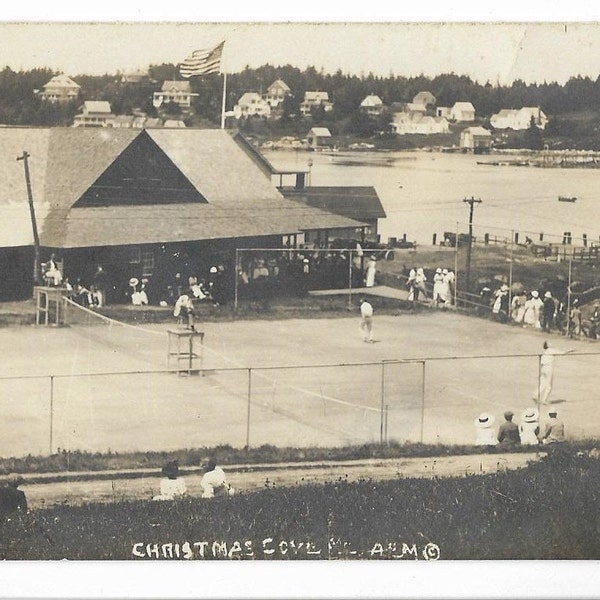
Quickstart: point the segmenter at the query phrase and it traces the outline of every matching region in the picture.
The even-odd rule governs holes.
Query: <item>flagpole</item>
[[[227,72],[223,73],[223,92],[222,99],[221,122],[221,129],[225,129],[225,116],[226,96],[226,92]]]

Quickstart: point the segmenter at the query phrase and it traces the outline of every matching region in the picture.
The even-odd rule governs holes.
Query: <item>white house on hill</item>
[[[257,92],[245,92],[239,99],[237,104],[234,108],[234,115],[236,118],[257,116],[269,117],[271,113],[271,104],[266,100]]]
[[[536,126],[540,129],[545,129],[548,119],[540,107],[523,107],[520,109],[503,109],[490,117],[490,124],[496,129],[505,129],[520,130],[529,129],[532,117]]]
[[[80,86],[68,76],[64,74],[60,74],[51,78],[51,80],[43,86],[43,92],[39,93],[42,99],[51,102],[67,102],[78,98],[80,91]]]
[[[74,120],[73,127],[112,127],[115,116],[112,113],[109,101],[85,101],[80,114],[75,115]]]
[[[450,111],[450,119],[457,122],[470,122],[475,120],[475,108],[471,102],[467,102],[459,101],[454,104]]]
[[[183,109],[189,109],[191,106],[191,98],[198,95],[198,94],[192,92],[190,82],[188,81],[170,81],[164,81],[160,91],[154,92],[153,97],[153,106],[156,108],[160,108],[163,104],[167,104],[171,102],[175,103]]]
[[[287,96],[291,94],[291,90],[287,84],[281,79],[277,79],[267,88],[267,92],[265,98],[266,102],[270,105],[271,108],[277,108],[282,104]]]
[[[329,99],[328,91],[306,91],[305,94],[304,100],[300,105],[300,112],[305,116],[310,115],[311,111],[313,107],[322,107],[325,112],[330,112],[333,108],[333,104]]]
[[[379,96],[371,94],[365,97],[362,101],[360,105],[360,109],[367,114],[374,116],[381,114],[384,107],[383,102]]]
[[[415,95],[412,101],[413,104],[418,104],[424,106],[424,107],[435,106],[436,102],[436,98],[431,92],[427,91],[421,91]]]

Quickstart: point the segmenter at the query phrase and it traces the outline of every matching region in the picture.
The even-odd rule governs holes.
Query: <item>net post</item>
[[[424,360],[420,362],[422,362],[422,375],[421,398],[421,417],[420,438],[420,442],[424,444],[424,427],[425,405],[425,393],[426,361]]]
[[[380,416],[380,445],[383,445],[384,441],[384,430],[385,408],[384,402],[385,392],[385,361],[382,361],[381,366],[381,393]]]
[[[249,450],[250,446],[250,417],[251,407],[252,385],[252,368],[248,368],[248,381],[247,404],[247,408],[246,431],[246,449]]]
[[[385,404],[385,435],[384,437],[386,446],[387,445],[389,445],[388,432],[388,428],[389,408],[389,404]]]
[[[238,288],[239,284],[238,280],[239,264],[239,250],[237,247],[235,250],[235,277],[234,300],[234,309],[237,310],[238,306]]]

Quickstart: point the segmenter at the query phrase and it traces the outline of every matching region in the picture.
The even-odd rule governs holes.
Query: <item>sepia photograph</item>
[[[18,585],[39,567],[50,579],[59,560],[64,574],[96,564],[119,568],[126,578],[193,576],[205,581],[204,597],[405,597],[456,597],[474,577],[481,598],[500,590],[507,597],[594,597],[599,579],[588,570],[600,560],[600,422],[594,378],[600,367],[600,22],[587,19],[421,20],[257,19],[147,18],[140,12],[129,18],[0,20],[0,478],[0,572],[16,579],[1,594],[51,595],[53,589]],[[403,577],[447,577],[456,564],[460,580],[437,592],[434,579],[408,589],[397,581]],[[355,581],[356,567],[377,566],[381,586]],[[78,588],[81,595],[101,593],[97,574]],[[124,585],[116,595],[154,597],[152,592]],[[520,583],[504,588],[505,566]],[[579,579],[574,588],[561,584],[560,575]],[[524,568],[539,572],[528,586],[525,579]],[[252,578],[277,580],[267,589]]]

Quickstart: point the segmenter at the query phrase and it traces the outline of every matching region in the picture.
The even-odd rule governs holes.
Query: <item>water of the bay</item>
[[[431,245],[434,233],[440,242],[444,231],[468,232],[469,206],[463,199],[474,197],[483,201],[474,208],[474,234],[507,237],[517,232],[522,242],[527,235],[537,242],[543,232],[543,241],[560,242],[565,231],[571,232],[574,243],[581,243],[584,233],[590,242],[598,242],[600,231],[600,169],[586,168],[543,168],[531,166],[484,165],[477,162],[507,161],[506,157],[419,151],[384,154],[395,159],[391,166],[380,164],[381,154],[360,155],[355,153],[352,157],[373,157],[373,164],[348,165],[337,164],[339,156],[317,152],[276,150],[263,152],[274,166],[281,169],[307,169],[310,163],[310,182],[312,186],[374,186],[388,217],[380,221],[379,229],[383,243],[390,237],[401,238],[405,233],[408,240]],[[560,197],[578,198],[575,202],[558,202]]]

